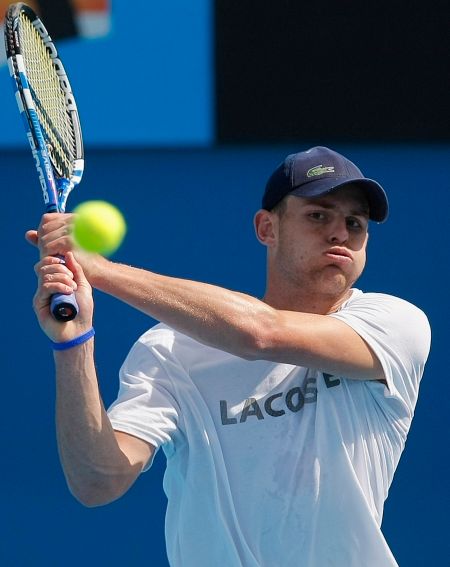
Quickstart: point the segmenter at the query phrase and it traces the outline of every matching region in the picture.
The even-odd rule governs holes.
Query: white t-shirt
[[[172,567],[392,567],[397,565],[380,530],[384,502],[405,443],[417,399],[419,385],[430,344],[430,329],[425,315],[410,303],[391,296],[354,290],[351,297],[334,316],[348,324],[373,348],[383,366],[388,387],[379,382],[354,380],[328,375],[319,370],[263,361],[248,361],[202,344],[161,324],[144,334],[132,348],[121,370],[119,397],[108,411],[114,429],[129,433],[163,449],[168,461],[163,484],[167,495],[166,536],[168,557]]]

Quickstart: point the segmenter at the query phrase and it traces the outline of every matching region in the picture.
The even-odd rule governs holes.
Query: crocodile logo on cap
[[[309,178],[318,176],[322,175],[326,173],[332,173],[336,172],[334,166],[324,166],[321,164],[316,166],[315,166],[307,171],[307,177]]]

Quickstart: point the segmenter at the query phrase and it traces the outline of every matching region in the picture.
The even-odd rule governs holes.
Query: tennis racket
[[[5,20],[5,39],[8,65],[18,106],[21,114],[36,167],[45,205],[46,212],[64,212],[69,193],[80,182],[84,167],[82,135],[76,103],[67,76],[56,49],[44,25],[31,8],[23,3],[16,3],[9,6]],[[66,322],[75,318],[78,311],[75,295],[55,294],[51,299],[50,309],[56,320]]]

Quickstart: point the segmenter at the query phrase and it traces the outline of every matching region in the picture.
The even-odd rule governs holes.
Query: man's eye
[[[347,219],[347,225],[349,228],[356,229],[362,228],[362,224],[361,223],[358,219],[354,218],[349,218],[351,219]]]
[[[313,212],[308,215],[315,220],[323,220],[326,218],[324,213],[322,212]]]

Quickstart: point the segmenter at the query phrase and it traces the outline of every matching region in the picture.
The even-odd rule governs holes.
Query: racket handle
[[[78,312],[78,306],[74,292],[70,295],[64,294],[56,294],[51,297],[50,309],[53,316],[57,321],[63,322],[67,322],[73,320],[77,316]]]
[[[57,321],[64,322],[68,322],[72,320],[77,316],[79,309],[76,299],[75,294],[71,293],[72,294],[55,294],[51,297],[50,310],[53,316]],[[64,262],[64,257],[61,255],[56,255]]]

